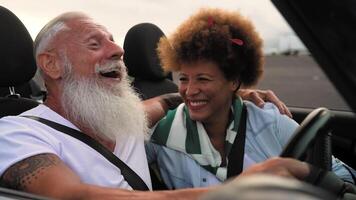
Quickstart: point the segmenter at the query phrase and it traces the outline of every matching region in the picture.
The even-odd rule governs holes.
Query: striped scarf
[[[215,149],[211,143],[208,135],[201,122],[191,120],[189,116],[189,112],[187,108],[183,103],[174,110],[170,110],[163,119],[158,122],[151,137],[152,142],[187,154],[200,164],[205,169],[216,175],[216,177],[222,181],[226,180],[227,174],[227,167],[220,167],[222,160],[219,152]],[[226,159],[228,164],[228,156],[232,145],[236,137],[243,105],[242,99],[239,97],[233,101],[232,109],[234,116],[226,132],[225,145]]]

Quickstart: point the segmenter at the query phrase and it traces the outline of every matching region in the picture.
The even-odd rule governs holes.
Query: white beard
[[[126,70],[121,70],[121,75],[122,79],[117,85],[110,89],[100,84],[100,82],[93,78],[83,78],[85,77],[76,78],[68,72],[63,81],[63,86],[62,105],[64,109],[66,117],[71,121],[73,121],[91,129],[97,136],[114,141],[119,138],[131,136],[145,138],[148,129],[146,117],[141,101],[138,96],[131,87],[127,78]],[[120,67],[125,67],[124,65]]]

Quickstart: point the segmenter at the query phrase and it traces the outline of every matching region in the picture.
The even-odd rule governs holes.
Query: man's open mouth
[[[119,78],[120,76],[120,75],[119,71],[118,71],[114,70],[116,71],[101,72],[99,72],[101,76],[108,78]]]

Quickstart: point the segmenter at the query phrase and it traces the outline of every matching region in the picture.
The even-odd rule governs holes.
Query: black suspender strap
[[[110,151],[98,142],[93,139],[87,135],[77,130],[63,125],[52,121],[35,116],[21,116],[28,118],[38,121],[61,132],[71,136],[81,141],[89,146],[98,152],[113,164],[119,168],[123,177],[134,190],[140,190],[145,191],[149,190],[147,186],[141,178],[128,166],[115,155]]]
[[[237,134],[231,148],[230,152],[228,156],[227,177],[227,179],[231,177],[239,175],[242,171],[243,170],[244,152],[245,144],[246,132],[247,114],[247,110],[245,104],[243,104],[243,106]]]

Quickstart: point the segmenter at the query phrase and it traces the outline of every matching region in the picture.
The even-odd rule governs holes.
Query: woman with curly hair
[[[240,97],[235,95],[236,91],[241,87],[247,87],[255,85],[263,73],[263,64],[262,41],[249,20],[237,13],[219,9],[202,9],[179,26],[177,30],[170,37],[161,39],[158,45],[158,52],[162,65],[166,71],[176,71],[179,75],[179,92],[184,102],[174,110],[170,110],[162,120],[158,122],[152,130],[151,141],[147,146],[147,154],[150,162],[156,161],[160,170],[162,177],[169,188],[201,187],[218,184],[231,177],[238,175],[245,169],[254,164],[279,155],[298,125],[295,121],[279,113],[277,107],[270,103],[266,103],[264,107],[260,108],[248,101],[242,101]],[[352,178],[341,162],[333,162],[333,169],[341,178],[352,182]]]

